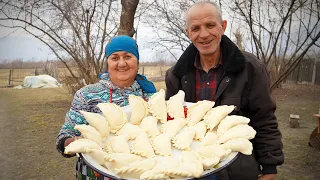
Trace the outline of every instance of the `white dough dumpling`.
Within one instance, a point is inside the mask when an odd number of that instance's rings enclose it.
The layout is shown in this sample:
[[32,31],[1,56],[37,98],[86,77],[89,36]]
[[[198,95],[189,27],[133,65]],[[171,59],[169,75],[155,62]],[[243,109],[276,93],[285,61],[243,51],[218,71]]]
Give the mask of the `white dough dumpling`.
[[220,162],[220,158],[216,156],[217,157],[210,158],[206,158],[201,161],[204,169],[205,169],[205,170],[214,168],[214,166],[215,166]]
[[159,92],[156,93],[151,96],[148,102],[150,113],[155,117],[159,119],[161,123],[165,123],[167,120],[167,109],[165,99],[165,91],[162,89],[160,89]]
[[229,140],[239,138],[244,138],[249,140],[254,138],[256,134],[256,132],[251,126],[247,125],[238,125],[236,126],[235,126],[226,131],[223,135],[219,137],[218,142],[220,144],[227,142]]
[[236,139],[232,139],[228,141],[223,144],[220,145],[226,149],[231,149],[233,151],[237,151],[243,153],[241,154],[250,155],[252,154],[253,147],[252,144],[248,139],[242,138],[238,138]]
[[102,148],[94,141],[87,139],[79,139],[77,140],[72,142],[67,146],[65,148],[64,153],[66,154],[83,153],[90,152],[90,149],[95,149],[102,150]]
[[203,141],[201,140],[205,137],[207,130],[206,126],[204,122],[205,121],[201,121],[199,122],[192,127],[195,129],[195,134],[194,139],[197,140]]
[[123,110],[122,108],[115,104],[111,103],[100,103],[96,106],[102,111],[103,114],[109,122],[110,127],[110,131],[113,133],[117,132],[117,131],[123,127],[126,122],[127,124],[127,115]]
[[203,139],[202,138],[201,145],[202,147],[212,145],[217,144],[218,137],[216,133],[214,132],[208,131]]
[[80,112],[84,117],[89,124],[90,125],[96,129],[100,134],[103,139],[107,137],[109,135],[110,131],[110,127],[109,123],[105,117],[97,113],[93,113],[84,111],[80,111]]
[[196,151],[203,159],[207,158],[220,157],[218,158],[222,159],[227,156],[232,152],[231,149],[225,149],[223,146],[219,145],[209,145],[211,146],[207,146],[196,149]]
[[107,157],[108,153],[102,150],[98,149],[89,149],[87,153],[88,154],[96,161],[101,165],[104,165],[105,161],[105,157]]
[[217,135],[220,136],[226,132],[228,130],[233,127],[237,125],[244,124],[248,124],[250,121],[250,119],[242,116],[234,115],[230,115],[232,116],[228,116],[223,119],[218,126],[217,131]]
[[146,101],[140,97],[133,95],[129,95],[129,102],[131,109],[131,114],[129,122],[132,124],[137,125],[139,125],[142,119],[147,116],[149,112],[148,107],[148,105]]
[[130,147],[128,143],[128,137],[125,133],[124,135],[115,136],[111,137],[107,143],[106,148],[107,152],[112,153],[130,153]]
[[185,95],[184,91],[180,90],[179,90],[177,94],[171,97],[170,98],[167,102],[167,111],[169,116],[173,118],[185,118],[184,111],[184,101]]
[[234,110],[235,106],[231,105],[230,106],[226,105],[221,105],[223,106],[218,106],[214,108],[213,108],[209,111],[207,113],[204,117],[204,122],[206,123],[207,129],[212,130],[219,124],[222,119],[223,119],[230,113]]
[[149,137],[153,139],[155,137],[160,134],[160,132],[157,124],[158,120],[158,119],[152,116],[148,116],[144,118],[143,118],[141,123],[140,125],[141,129],[145,130],[145,131],[148,135]]
[[173,176],[192,177],[200,177],[203,172],[203,166],[199,158],[191,151],[183,151],[181,155],[181,164],[176,168],[172,168],[172,169],[167,171],[166,175]]
[[142,174],[141,173],[140,179],[169,179],[169,175],[168,177],[165,173],[169,170],[175,168],[179,166],[181,161],[176,157],[172,157],[167,156],[169,157],[164,157],[160,162],[159,160],[155,167],[151,170],[147,171]]
[[162,133],[154,138],[152,142],[152,145],[155,153],[162,156],[170,156],[172,154],[171,149],[171,140],[170,136],[164,133]]
[[92,140],[96,142],[101,146],[102,144],[102,138],[99,132],[93,127],[89,125],[82,124],[78,125],[79,124],[75,125],[74,129],[80,131],[82,136],[87,139],[88,139]]
[[145,157],[150,158],[154,157],[155,155],[154,151],[150,142],[148,136],[145,132],[141,132],[133,142],[133,143],[131,147],[131,153]]
[[110,170],[117,169],[115,168],[120,168],[128,165],[128,164],[142,160],[142,157],[134,154],[124,153],[112,153],[105,156],[104,155],[105,162],[104,166]]
[[142,130],[139,126],[131,124],[132,123],[126,123],[120,130],[116,132],[116,135],[127,135],[128,139],[131,140],[135,139],[136,137]]
[[195,131],[194,128],[190,127],[187,127],[182,130],[181,130],[179,134],[175,136],[172,140],[173,146],[178,149],[185,150],[190,150],[190,146],[193,141],[195,135]]
[[135,178],[139,179],[141,174],[145,172],[146,171],[150,170],[155,166],[157,162],[154,158],[149,158],[151,159],[143,159],[143,160],[131,163],[126,166],[120,168],[114,169],[114,172],[124,178]]
[[168,134],[171,138],[172,138],[177,135],[180,131],[187,123],[186,119],[182,118],[178,118],[173,120],[168,121],[162,125],[161,132],[164,133]]
[[189,107],[187,112],[188,126],[192,126],[199,122],[201,120],[202,120],[206,113],[214,106],[215,102],[211,101],[204,100],[202,101],[198,101],[198,102],[194,104]]

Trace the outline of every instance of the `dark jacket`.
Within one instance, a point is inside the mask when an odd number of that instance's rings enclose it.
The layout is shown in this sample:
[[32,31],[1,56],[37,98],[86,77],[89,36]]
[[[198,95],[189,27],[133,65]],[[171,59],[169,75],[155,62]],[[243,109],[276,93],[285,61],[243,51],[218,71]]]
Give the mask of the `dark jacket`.
[[[223,35],[220,45],[222,54],[222,62],[224,70],[224,74],[218,83],[215,98],[215,106],[224,105],[235,105],[236,109],[231,113],[244,116],[250,118],[250,125],[255,129],[257,133],[255,137],[252,141],[254,149],[252,156],[247,156],[241,154],[237,160],[225,170],[218,173],[219,179],[246,180],[256,179],[260,173],[260,164],[262,167],[262,174],[273,174],[277,173],[276,166],[284,163],[284,156],[282,150],[283,147],[281,139],[281,134],[278,128],[277,120],[274,114],[276,107],[275,103],[271,99],[269,88],[269,76],[265,67],[254,55],[246,52],[241,52],[231,40]],[[185,101],[190,102],[195,102],[195,79],[194,60],[198,51],[192,43],[184,52],[175,65],[167,71],[165,80],[166,84],[166,99],[176,94],[180,90],[185,91]]]

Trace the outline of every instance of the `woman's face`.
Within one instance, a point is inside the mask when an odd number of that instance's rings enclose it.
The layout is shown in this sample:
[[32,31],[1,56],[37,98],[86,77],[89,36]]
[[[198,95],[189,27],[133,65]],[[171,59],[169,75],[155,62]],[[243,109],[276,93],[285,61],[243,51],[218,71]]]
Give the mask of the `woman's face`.
[[132,54],[128,52],[124,51],[119,51],[114,53],[109,56],[107,61],[108,67],[109,76],[110,76],[112,83],[121,88],[125,88],[131,86],[133,83],[135,79],[138,69],[138,59]]

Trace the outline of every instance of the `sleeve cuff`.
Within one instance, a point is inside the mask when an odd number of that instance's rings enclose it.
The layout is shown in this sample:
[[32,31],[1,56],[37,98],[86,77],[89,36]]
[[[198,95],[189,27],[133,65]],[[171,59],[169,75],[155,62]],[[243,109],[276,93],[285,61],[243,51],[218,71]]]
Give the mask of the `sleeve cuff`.
[[262,174],[277,174],[277,169],[275,165],[262,165]]
[[58,143],[58,148],[60,152],[62,155],[63,156],[69,158],[75,156],[73,155],[64,154],[64,150],[65,150],[64,144],[66,140],[67,139],[72,137],[65,137],[61,139],[59,145]]

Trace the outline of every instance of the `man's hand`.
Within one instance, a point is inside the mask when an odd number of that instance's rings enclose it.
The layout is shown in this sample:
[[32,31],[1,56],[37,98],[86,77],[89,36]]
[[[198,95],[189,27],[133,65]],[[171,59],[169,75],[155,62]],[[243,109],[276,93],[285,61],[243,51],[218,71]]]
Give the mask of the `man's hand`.
[[276,174],[266,174],[261,176],[257,179],[260,180],[275,180],[275,178]]

